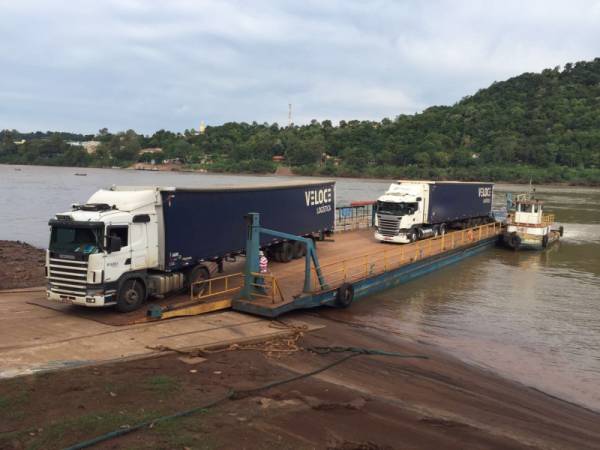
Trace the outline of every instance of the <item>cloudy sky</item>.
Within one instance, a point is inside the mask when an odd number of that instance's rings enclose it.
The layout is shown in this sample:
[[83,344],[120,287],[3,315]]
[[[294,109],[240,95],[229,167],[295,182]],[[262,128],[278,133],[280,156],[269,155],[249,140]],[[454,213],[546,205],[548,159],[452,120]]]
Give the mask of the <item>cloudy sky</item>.
[[62,1],[0,0],[0,128],[94,132],[103,127],[116,131],[132,128],[147,134],[161,128],[177,131],[197,127],[202,119],[209,125],[230,121],[287,122],[288,103],[292,103],[294,123],[304,123],[314,119],[376,119],[417,112],[431,105],[451,104],[489,84],[522,73],[600,56],[600,1],[480,1],[340,0],[278,1],[130,0]]

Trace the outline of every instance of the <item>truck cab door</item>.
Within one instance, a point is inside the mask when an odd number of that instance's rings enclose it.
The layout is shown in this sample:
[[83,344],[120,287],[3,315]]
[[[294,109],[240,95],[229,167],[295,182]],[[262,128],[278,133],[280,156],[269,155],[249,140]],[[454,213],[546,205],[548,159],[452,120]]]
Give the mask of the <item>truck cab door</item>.
[[147,223],[138,223],[134,222],[130,227],[131,235],[131,270],[138,270],[147,268],[147,253],[148,249],[147,240]]
[[121,241],[121,250],[105,254],[105,282],[117,281],[121,275],[130,270],[131,258],[131,252],[129,230],[129,226],[125,225],[111,224],[106,227],[106,236],[118,236]]

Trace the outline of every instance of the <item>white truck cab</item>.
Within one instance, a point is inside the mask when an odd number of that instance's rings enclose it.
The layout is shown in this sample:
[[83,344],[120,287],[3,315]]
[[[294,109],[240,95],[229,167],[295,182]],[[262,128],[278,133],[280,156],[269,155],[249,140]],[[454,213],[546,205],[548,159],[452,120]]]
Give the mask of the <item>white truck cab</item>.
[[428,191],[429,185],[425,183],[392,183],[385,194],[378,198],[377,205],[377,213],[375,217],[375,223],[376,229],[375,238],[383,242],[406,243],[413,242],[419,238],[418,233],[422,224],[426,223],[426,218]]
[[146,280],[148,269],[160,268],[157,210],[162,206],[159,192],[150,190],[126,191],[101,190],[92,195],[85,205],[73,205],[73,211],[58,214],[49,223],[51,230],[49,246],[46,256],[46,263],[48,282],[47,295],[49,299],[67,303],[98,307],[117,304],[122,311],[136,309],[147,295],[146,284],[138,280],[141,274]]

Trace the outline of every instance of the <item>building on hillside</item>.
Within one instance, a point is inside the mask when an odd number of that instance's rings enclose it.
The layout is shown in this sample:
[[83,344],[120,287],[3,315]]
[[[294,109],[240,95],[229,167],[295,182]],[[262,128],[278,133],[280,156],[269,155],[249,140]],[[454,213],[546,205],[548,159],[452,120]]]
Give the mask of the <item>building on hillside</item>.
[[85,150],[88,154],[94,154],[97,150],[99,146],[102,143],[99,141],[83,141],[85,142],[81,142],[81,145]]
[[322,165],[327,163],[331,163],[335,166],[339,166],[341,162],[341,158],[330,155],[326,153],[322,153],[321,163]]
[[147,154],[153,154],[162,152],[162,148],[158,147],[154,147],[150,148],[145,148],[140,150],[139,153],[140,155]]

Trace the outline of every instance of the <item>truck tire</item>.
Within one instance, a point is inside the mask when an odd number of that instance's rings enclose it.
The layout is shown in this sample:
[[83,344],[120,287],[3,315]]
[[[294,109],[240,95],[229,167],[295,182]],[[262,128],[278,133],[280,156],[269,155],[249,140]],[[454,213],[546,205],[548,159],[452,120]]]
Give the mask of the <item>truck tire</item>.
[[346,308],[350,306],[353,300],[354,294],[354,288],[352,284],[347,283],[343,283],[338,289],[336,294],[335,305],[341,308]]
[[130,312],[136,310],[141,307],[141,306],[145,300],[145,295],[146,291],[145,287],[141,281],[137,279],[131,279],[123,282],[118,293],[116,309],[120,312]]
[[441,235],[445,235],[447,232],[447,225],[444,223],[443,223],[439,225],[439,234]]
[[269,247],[266,252],[266,255],[269,261],[272,261],[279,262],[279,245],[276,244]]
[[279,261],[283,263],[286,263],[292,260],[293,256],[293,245],[288,242],[284,242],[280,245],[279,252]]
[[306,248],[303,242],[298,241],[294,241],[292,245],[293,251],[292,253],[293,259],[298,259],[303,257],[306,253]]
[[411,230],[407,233],[407,237],[410,243],[412,243],[416,241],[417,239],[417,232],[416,234],[415,230]]
[[193,283],[209,279],[210,275],[209,270],[203,265],[198,265],[193,268],[189,275],[189,284],[191,291],[192,296],[196,297],[202,295],[206,288],[206,283],[194,286]]

